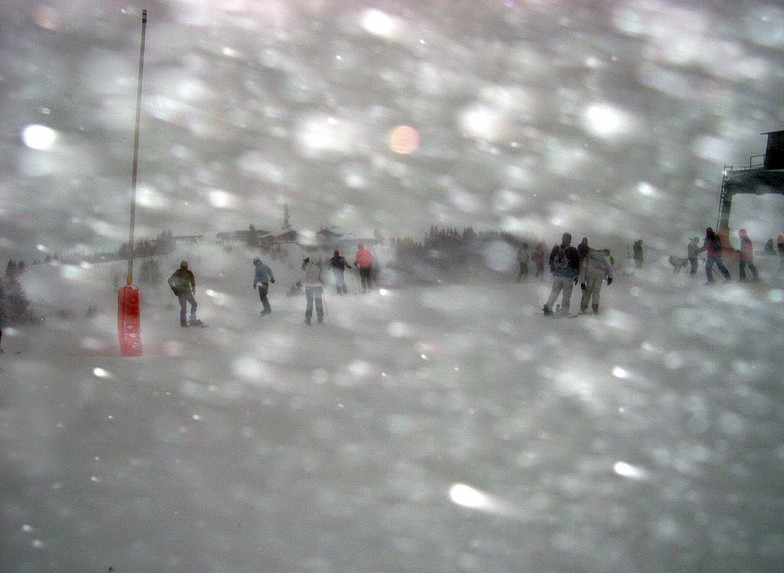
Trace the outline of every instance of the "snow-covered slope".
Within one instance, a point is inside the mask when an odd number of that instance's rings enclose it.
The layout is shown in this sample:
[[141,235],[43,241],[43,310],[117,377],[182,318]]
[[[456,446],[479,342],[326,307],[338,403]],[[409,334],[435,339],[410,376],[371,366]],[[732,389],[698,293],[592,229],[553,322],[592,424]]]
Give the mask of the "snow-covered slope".
[[[774,276],[776,261],[761,259],[765,283],[703,286],[704,275],[692,278],[659,265],[639,275],[622,274],[604,291],[603,314],[569,320],[544,318],[539,310],[549,291],[549,282],[391,289],[366,295],[337,296],[328,291],[326,325],[303,325],[304,298],[284,295],[302,253],[291,253],[290,264],[271,263],[278,279],[270,297],[274,313],[262,319],[252,283],[251,253],[206,246],[198,251],[176,253],[160,265],[165,276],[185,257],[197,275],[200,315],[211,327],[181,329],[169,290],[142,291],[144,357],[120,358],[116,349],[116,297],[112,280],[125,266],[67,267],[36,265],[24,275],[25,288],[45,318],[40,324],[5,330],[0,368],[0,562],[6,571],[483,571],[773,571],[784,558],[784,432],[781,383],[784,343],[776,334],[784,327],[784,292]],[[95,317],[83,317],[90,303],[98,309]]]

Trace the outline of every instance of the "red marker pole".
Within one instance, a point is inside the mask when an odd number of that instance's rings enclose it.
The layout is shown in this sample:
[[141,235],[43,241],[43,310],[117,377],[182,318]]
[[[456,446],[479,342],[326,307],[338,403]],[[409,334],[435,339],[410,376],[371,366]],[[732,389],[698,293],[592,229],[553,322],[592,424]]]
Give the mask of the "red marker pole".
[[147,12],[144,8],[142,14],[142,26],[137,93],[137,103],[134,142],[131,193],[130,220],[127,279],[127,284],[118,291],[118,330],[121,355],[126,356],[138,356],[142,354],[140,319],[140,300],[138,287],[132,284],[133,274],[134,244],[135,211],[136,203],[136,188],[138,168],[138,157],[142,85]]

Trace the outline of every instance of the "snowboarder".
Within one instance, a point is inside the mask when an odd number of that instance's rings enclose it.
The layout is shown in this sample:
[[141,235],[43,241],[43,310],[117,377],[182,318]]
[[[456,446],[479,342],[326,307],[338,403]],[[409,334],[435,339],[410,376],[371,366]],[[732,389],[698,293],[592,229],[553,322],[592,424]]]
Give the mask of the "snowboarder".
[[642,268],[644,260],[643,249],[643,243],[642,239],[639,239],[633,243],[633,257],[636,268]]
[[303,282],[305,289],[306,303],[305,320],[305,324],[310,325],[313,311],[314,300],[316,309],[318,323],[322,325],[324,316],[323,301],[323,284],[321,278],[321,267],[309,258],[304,258],[302,266],[304,273],[304,278]]
[[603,251],[596,249],[590,248],[584,258],[580,267],[580,278],[581,288],[583,292],[580,307],[580,313],[585,314],[590,304],[594,314],[598,314],[601,294],[602,282],[606,279],[608,286],[612,284],[614,270],[610,261]]
[[518,274],[517,278],[517,282],[521,282],[524,278],[527,279],[528,275],[528,263],[529,259],[528,244],[523,242],[517,252],[517,259],[519,266]]
[[373,257],[370,251],[365,248],[363,243],[359,243],[354,263],[358,270],[360,279],[361,293],[367,293],[371,286]]
[[578,282],[579,266],[579,258],[576,248],[571,245],[571,233],[563,233],[561,244],[553,247],[549,259],[549,264],[553,279],[551,293],[543,309],[544,314],[548,316],[553,315],[553,305],[562,292],[561,314],[568,314],[570,301],[573,285]]
[[721,254],[722,247],[720,237],[715,233],[711,227],[706,228],[706,236],[704,240],[703,245],[699,250],[698,253],[706,252],[706,259],[705,268],[707,279],[707,283],[710,284],[714,282],[712,271],[714,263],[718,267],[726,282],[730,280],[730,274],[723,262]]
[[738,252],[739,256],[739,281],[747,281],[746,272],[746,266],[751,272],[753,281],[755,282],[759,281],[759,274],[753,262],[753,244],[749,237],[748,237],[746,229],[741,229],[737,232],[740,239],[740,248]]
[[352,268],[348,263],[344,257],[340,255],[339,250],[335,250],[332,257],[329,262],[335,284],[336,290],[338,295],[347,293],[347,288],[344,276],[344,271],[346,268],[350,269]]
[[699,237],[693,237],[690,241],[687,247],[687,257],[690,264],[690,276],[696,275],[698,267],[699,241]]
[[[182,261],[179,268],[170,276],[167,282],[178,299],[180,304],[180,323],[181,327],[186,327],[197,322],[196,316],[197,304],[194,296],[196,288],[194,274],[189,270],[187,261]],[[190,303],[190,315],[186,318],[186,311],[187,303]]]
[[269,266],[262,262],[260,258],[257,257],[252,260],[255,267],[253,285],[254,291],[257,287],[263,309],[259,314],[263,316],[272,312],[270,304],[267,297],[269,289],[269,285],[275,283],[274,276]]
[[541,242],[536,245],[532,257],[532,259],[535,265],[535,278],[542,278],[544,271],[544,247]]

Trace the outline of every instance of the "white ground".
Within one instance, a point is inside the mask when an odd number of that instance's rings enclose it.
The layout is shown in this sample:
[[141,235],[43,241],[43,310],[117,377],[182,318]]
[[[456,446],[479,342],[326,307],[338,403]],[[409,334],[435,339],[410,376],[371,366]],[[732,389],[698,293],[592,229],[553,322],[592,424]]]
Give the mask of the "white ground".
[[[249,254],[209,247],[188,256],[198,279],[199,316],[211,325],[206,329],[181,329],[169,290],[142,293],[143,358],[118,357],[114,276],[124,272],[124,265],[81,268],[39,265],[29,268],[23,284],[44,319],[39,325],[5,329],[0,367],[0,571],[306,571],[310,572],[707,571],[775,571],[784,560],[784,395],[782,389],[784,293],[773,275],[778,261],[760,258],[764,283],[703,286],[704,276],[672,275],[663,262],[642,275],[622,274],[604,292],[603,315],[557,320],[540,316],[548,282],[394,289],[365,296],[328,294],[327,324],[308,328],[303,324],[304,298],[284,296],[297,268],[273,263],[278,279],[271,296],[274,314],[259,319]],[[169,274],[183,253],[163,261],[162,272]],[[98,309],[95,318],[83,317],[89,303]]]

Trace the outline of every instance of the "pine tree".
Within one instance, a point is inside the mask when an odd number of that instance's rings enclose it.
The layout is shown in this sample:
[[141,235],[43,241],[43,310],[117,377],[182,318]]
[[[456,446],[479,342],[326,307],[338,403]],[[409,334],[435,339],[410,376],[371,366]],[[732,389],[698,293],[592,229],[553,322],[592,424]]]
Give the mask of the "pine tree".
[[33,315],[30,309],[30,302],[26,297],[15,273],[12,273],[4,278],[0,283],[0,312],[2,315],[3,323],[8,323],[13,324],[17,323],[28,322],[33,319]]

